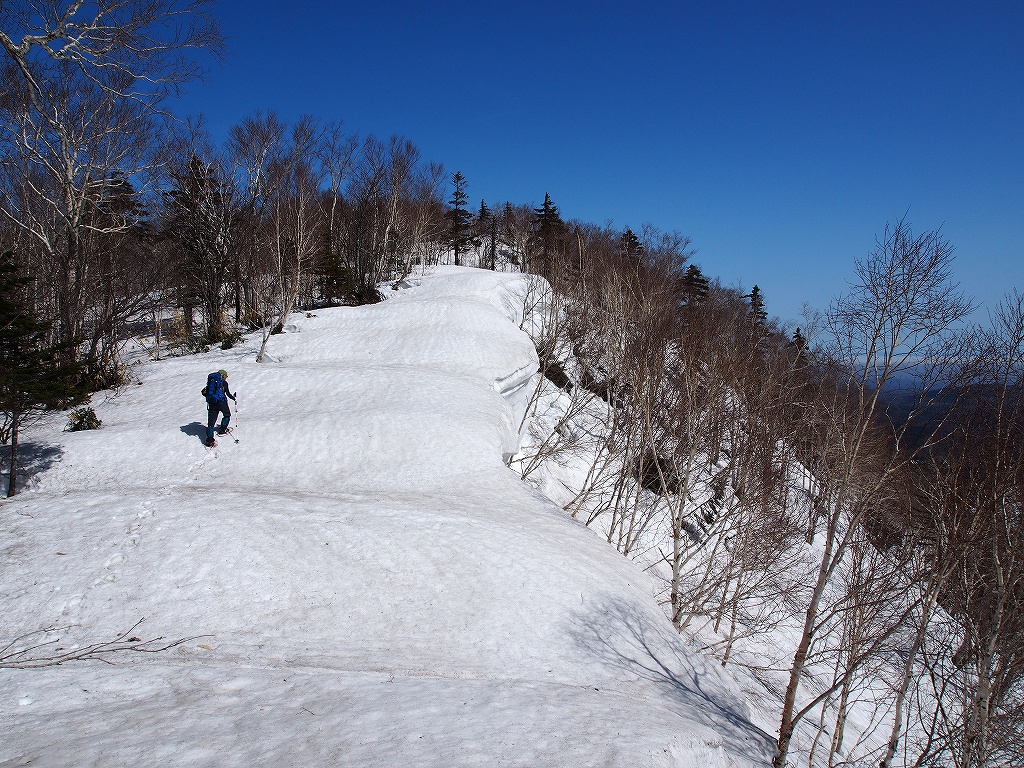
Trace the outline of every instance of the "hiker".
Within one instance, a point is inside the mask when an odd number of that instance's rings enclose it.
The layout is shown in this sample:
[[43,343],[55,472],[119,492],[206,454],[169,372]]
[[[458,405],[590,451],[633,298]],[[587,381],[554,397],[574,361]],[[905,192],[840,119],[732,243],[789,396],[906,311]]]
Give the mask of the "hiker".
[[228,389],[228,372],[222,369],[208,375],[207,386],[202,390],[202,394],[206,397],[208,406],[208,421],[206,445],[212,447],[215,443],[214,435],[215,431],[214,426],[217,420],[218,415],[223,415],[220,425],[216,429],[217,434],[222,435],[227,432],[231,414],[227,399],[236,400],[236,396]]

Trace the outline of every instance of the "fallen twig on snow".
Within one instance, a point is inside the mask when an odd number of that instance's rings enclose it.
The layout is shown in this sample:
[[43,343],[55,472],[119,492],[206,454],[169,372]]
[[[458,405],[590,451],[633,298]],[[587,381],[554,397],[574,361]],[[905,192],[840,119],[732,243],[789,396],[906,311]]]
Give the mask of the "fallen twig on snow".
[[69,661],[94,659],[113,664],[105,655],[122,652],[158,653],[206,635],[193,636],[166,642],[163,636],[145,640],[132,634],[146,619],[142,618],[129,628],[110,640],[64,649],[56,645],[62,638],[44,639],[49,635],[68,631],[71,627],[50,627],[29,632],[15,638],[0,649],[0,668],[28,669],[55,666]]

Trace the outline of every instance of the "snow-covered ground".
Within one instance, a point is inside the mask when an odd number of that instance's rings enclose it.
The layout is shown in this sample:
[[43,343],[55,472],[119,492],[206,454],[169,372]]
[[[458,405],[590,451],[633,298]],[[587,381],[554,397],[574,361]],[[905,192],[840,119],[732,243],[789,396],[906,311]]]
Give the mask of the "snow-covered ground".
[[[63,419],[53,418],[24,436],[39,470],[27,491],[0,507],[0,646],[20,634],[51,626],[70,627],[40,653],[112,639],[145,617],[133,636],[188,641],[157,654],[131,652],[42,669],[0,669],[0,766],[700,766],[761,765],[770,759],[772,740],[751,725],[741,695],[718,666],[685,645],[655,602],[651,578],[520,480],[502,460],[516,451],[524,396],[538,363],[531,341],[520,329],[522,276],[444,267],[383,304],[294,315],[287,333],[270,340],[271,362],[255,364],[253,345],[146,364],[136,371],[140,383],[92,401],[105,426],[96,432],[62,433]],[[209,371],[226,367],[239,401],[235,432],[212,450],[202,445],[206,406],[199,392]]]

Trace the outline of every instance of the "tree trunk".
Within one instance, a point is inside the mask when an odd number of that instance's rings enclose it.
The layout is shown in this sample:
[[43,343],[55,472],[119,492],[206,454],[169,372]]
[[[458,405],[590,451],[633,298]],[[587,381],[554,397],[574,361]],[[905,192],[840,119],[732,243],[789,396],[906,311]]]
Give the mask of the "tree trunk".
[[828,582],[828,567],[832,560],[833,532],[830,528],[816,583],[807,608],[802,636],[793,659],[789,681],[787,686],[781,718],[777,753],[773,761],[773,768],[784,768],[787,762],[789,748],[796,725],[796,697],[806,666],[818,616],[819,605]]
[[7,492],[8,499],[16,494],[17,471],[17,457],[19,430],[19,415],[16,411],[12,416],[11,439],[10,464],[9,471],[9,480]]
[[830,748],[828,763],[829,768],[834,768],[837,756],[841,756],[845,734],[845,728],[849,711],[849,697],[853,674],[853,667],[845,672],[841,689],[832,742]]
[[978,675],[978,687],[970,709],[966,730],[966,740],[962,764],[966,768],[979,768],[985,765],[988,757],[989,740],[991,727],[990,716],[992,693],[992,673],[994,657],[993,644],[991,640],[977,661]]
[[908,652],[894,706],[893,726],[884,756],[880,762],[879,768],[889,768],[895,755],[902,734],[903,720],[903,715],[906,699],[913,676],[914,662],[923,645],[934,602],[934,593],[930,593],[924,602],[922,609],[922,615],[915,638]]
[[154,310],[153,317],[154,315],[155,345],[155,359],[159,361],[161,359],[160,352],[162,340],[161,327],[161,312]]

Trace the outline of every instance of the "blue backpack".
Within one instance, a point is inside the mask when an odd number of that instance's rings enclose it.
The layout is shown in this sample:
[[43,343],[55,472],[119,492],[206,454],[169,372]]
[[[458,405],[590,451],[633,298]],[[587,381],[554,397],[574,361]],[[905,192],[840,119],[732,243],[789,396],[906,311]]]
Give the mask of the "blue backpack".
[[226,400],[223,389],[223,381],[219,372],[213,372],[208,375],[207,385],[203,388],[202,393],[210,403],[222,401]]

